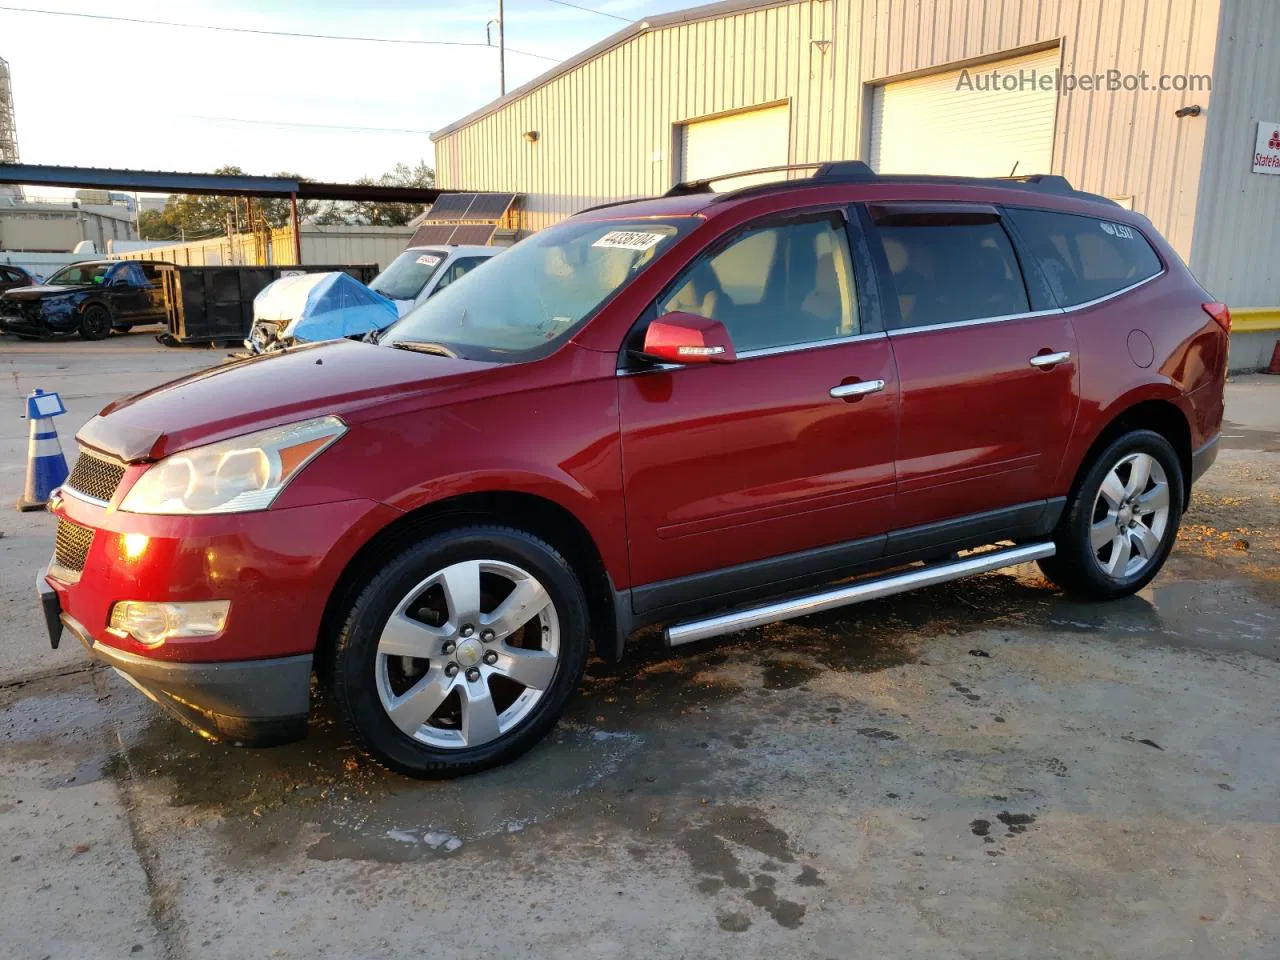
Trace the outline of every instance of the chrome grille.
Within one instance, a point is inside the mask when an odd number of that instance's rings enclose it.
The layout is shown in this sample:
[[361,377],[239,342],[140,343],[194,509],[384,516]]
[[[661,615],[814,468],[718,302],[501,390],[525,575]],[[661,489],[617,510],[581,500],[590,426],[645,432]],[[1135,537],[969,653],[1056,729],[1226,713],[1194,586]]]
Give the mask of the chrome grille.
[[123,477],[126,468],[123,464],[103,459],[85,452],[81,452],[65,485],[74,491],[92,499],[104,502],[110,501]]
[[58,566],[70,571],[79,572],[83,571],[88,553],[94,534],[93,530],[60,518],[57,528],[54,557],[55,562]]

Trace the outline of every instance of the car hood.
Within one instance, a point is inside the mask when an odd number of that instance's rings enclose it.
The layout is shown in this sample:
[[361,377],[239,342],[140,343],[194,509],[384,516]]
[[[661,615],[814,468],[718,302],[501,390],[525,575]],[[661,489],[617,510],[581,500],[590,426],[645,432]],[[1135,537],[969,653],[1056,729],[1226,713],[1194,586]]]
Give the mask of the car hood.
[[340,339],[251,358],[202,371],[108,405],[76,434],[80,443],[127,462],[155,460],[184,449],[286,423],[332,414],[348,418],[364,410],[416,394],[441,391],[499,365],[438,356]]
[[91,289],[91,285],[37,285],[12,288],[2,295],[7,298],[13,300],[33,300],[66,294],[75,293]]

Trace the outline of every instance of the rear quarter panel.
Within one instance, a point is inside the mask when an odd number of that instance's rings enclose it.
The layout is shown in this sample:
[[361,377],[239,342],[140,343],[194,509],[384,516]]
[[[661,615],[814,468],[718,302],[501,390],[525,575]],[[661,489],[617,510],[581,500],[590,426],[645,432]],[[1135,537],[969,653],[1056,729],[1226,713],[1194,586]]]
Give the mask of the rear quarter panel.
[[1090,447],[1111,422],[1136,404],[1152,400],[1170,401],[1181,410],[1189,423],[1193,451],[1221,431],[1227,336],[1200,306],[1210,299],[1179,262],[1169,260],[1166,247],[1159,245],[1168,267],[1164,275],[1114,300],[1070,313],[1080,349],[1081,401],[1077,425],[1056,486],[1058,494],[1066,494]]

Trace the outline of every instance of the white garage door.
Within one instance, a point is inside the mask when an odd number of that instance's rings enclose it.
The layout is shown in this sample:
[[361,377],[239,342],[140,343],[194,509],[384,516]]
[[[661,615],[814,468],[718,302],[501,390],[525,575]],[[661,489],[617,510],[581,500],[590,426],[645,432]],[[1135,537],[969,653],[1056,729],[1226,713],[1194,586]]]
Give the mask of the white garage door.
[[[789,106],[784,104],[685,124],[681,126],[681,181],[697,180],[741,170],[786,165],[789,161]],[[773,174],[719,181],[713,186],[718,190],[734,189],[754,183],[779,179],[785,174]]]
[[[990,177],[1051,172],[1057,90],[1040,90],[1039,78],[1052,75],[1060,64],[1059,50],[1054,49],[978,66],[967,71],[974,88],[962,82],[962,71],[952,71],[886,84],[873,90],[871,129],[871,166],[880,173],[908,173]],[[984,89],[974,89],[995,70],[1001,78],[1009,75],[1026,79],[1015,89]],[[1031,71],[1035,71],[1036,83],[1031,83]]]

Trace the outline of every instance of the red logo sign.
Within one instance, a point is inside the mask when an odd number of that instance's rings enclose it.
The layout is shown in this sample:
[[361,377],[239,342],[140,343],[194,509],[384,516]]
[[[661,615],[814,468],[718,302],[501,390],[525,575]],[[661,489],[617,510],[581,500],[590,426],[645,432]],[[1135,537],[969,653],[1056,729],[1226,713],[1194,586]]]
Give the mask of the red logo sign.
[[1271,135],[1269,141],[1269,147],[1274,150],[1280,150],[1280,129],[1276,129]]

